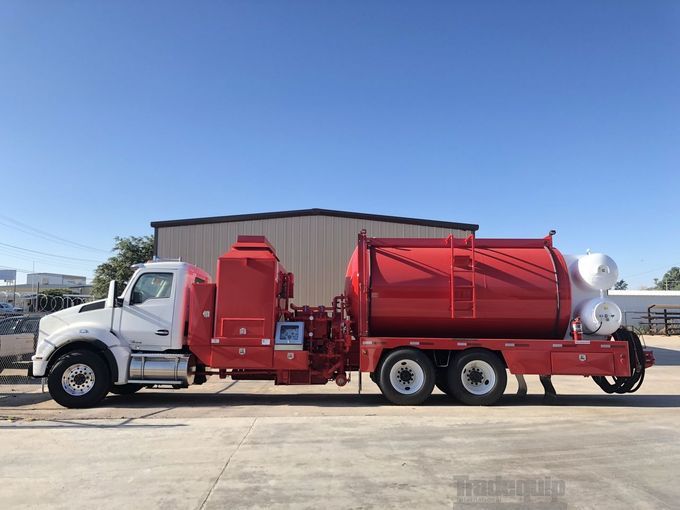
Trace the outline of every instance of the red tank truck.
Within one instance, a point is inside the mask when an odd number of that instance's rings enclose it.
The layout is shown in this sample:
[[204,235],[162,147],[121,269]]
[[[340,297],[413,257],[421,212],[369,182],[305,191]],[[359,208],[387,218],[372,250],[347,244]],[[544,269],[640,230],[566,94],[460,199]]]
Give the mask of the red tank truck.
[[293,306],[294,278],[281,264],[273,247],[261,236],[240,236],[229,252],[219,258],[215,283],[203,270],[182,262],[152,262],[140,265],[122,295],[117,297],[113,282],[107,299],[53,314],[41,320],[39,341],[32,368],[34,376],[47,376],[51,396],[68,408],[96,405],[108,393],[132,393],[143,387],[170,385],[178,388],[203,383],[210,374],[240,380],[273,380],[275,384],[347,384],[354,373],[368,373],[390,402],[412,406],[426,401],[435,386],[467,405],[493,405],[505,391],[508,371],[517,376],[524,393],[523,374],[539,374],[549,391],[550,374],[591,376],[606,392],[634,392],[642,382],[645,368],[654,363],[651,351],[644,351],[636,335],[620,328],[621,312],[604,294],[619,276],[615,263],[605,255],[563,256],[552,244],[552,234],[542,239],[454,239],[397,239],[369,238],[363,230],[348,266],[345,294],[334,298],[329,306]]

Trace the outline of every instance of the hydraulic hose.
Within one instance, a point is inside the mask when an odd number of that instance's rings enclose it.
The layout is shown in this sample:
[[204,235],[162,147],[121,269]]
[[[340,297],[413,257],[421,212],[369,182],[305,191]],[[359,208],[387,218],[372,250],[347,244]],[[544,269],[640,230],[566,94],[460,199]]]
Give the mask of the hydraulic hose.
[[614,340],[621,341],[627,341],[629,349],[631,373],[630,377],[613,377],[613,382],[609,382],[606,376],[593,376],[593,380],[599,385],[602,390],[609,394],[614,393],[620,394],[637,392],[644,380],[645,370],[645,355],[641,341],[637,334],[620,327],[613,335]]

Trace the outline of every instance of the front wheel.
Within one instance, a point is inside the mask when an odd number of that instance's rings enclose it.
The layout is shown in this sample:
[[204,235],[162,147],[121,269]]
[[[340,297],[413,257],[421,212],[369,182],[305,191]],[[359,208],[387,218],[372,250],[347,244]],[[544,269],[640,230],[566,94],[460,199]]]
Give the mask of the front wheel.
[[505,391],[507,380],[507,375],[505,367],[501,359],[493,352],[483,349],[472,349],[462,353],[449,368],[448,375],[448,381],[449,387],[454,396],[462,403],[470,405],[491,405],[498,401]]
[[379,386],[384,396],[394,404],[403,405],[418,405],[425,401],[431,394],[435,383],[435,370],[431,361],[423,352],[412,349],[400,349],[387,355],[381,364],[379,378]]
[[77,350],[63,355],[53,365],[48,377],[48,388],[53,399],[62,406],[70,408],[84,408],[94,406],[104,398],[110,389],[112,381],[109,369],[104,359],[92,351],[84,350]]

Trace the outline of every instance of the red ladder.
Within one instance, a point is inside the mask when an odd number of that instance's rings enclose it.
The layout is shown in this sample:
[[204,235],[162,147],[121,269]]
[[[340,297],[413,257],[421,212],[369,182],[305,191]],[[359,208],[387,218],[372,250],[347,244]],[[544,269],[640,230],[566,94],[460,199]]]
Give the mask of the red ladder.
[[[471,235],[465,239],[462,254],[460,245],[456,250],[456,240],[453,236],[449,236],[451,248],[450,297],[450,302],[451,318],[476,318],[477,314],[476,299],[476,273],[475,240],[474,235]],[[456,276],[465,283],[456,284]]]

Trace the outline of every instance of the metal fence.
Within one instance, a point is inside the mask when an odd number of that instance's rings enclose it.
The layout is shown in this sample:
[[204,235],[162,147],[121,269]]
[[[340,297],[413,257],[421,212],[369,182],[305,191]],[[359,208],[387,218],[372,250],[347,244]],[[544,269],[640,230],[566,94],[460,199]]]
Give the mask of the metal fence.
[[46,294],[37,294],[32,296],[24,302],[24,310],[22,314],[13,313],[0,315],[0,394],[6,394],[33,390],[36,386],[41,384],[41,379],[28,378],[28,371],[37,343],[39,320],[47,314],[91,301],[91,296],[58,296]]
[[16,391],[23,385],[34,384],[39,381],[27,377],[28,369],[37,342],[38,330],[38,325],[41,315],[16,315],[0,317],[0,393]]
[[34,294],[23,298],[23,311],[29,313],[39,313],[44,314],[53,312],[88,302],[92,300],[92,296],[70,295]]
[[623,312],[623,324],[625,327],[632,328],[644,334],[657,335],[680,335],[680,306],[676,305],[653,305],[644,310],[636,311],[632,310]]

